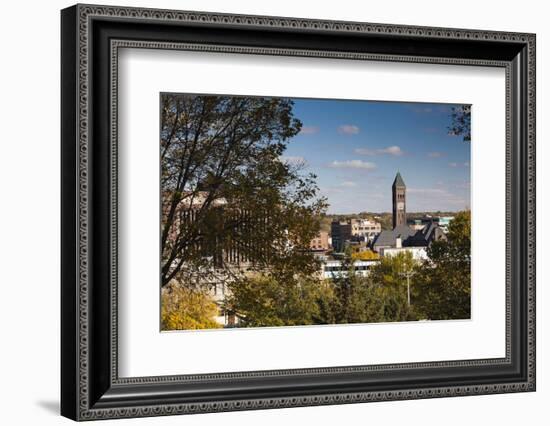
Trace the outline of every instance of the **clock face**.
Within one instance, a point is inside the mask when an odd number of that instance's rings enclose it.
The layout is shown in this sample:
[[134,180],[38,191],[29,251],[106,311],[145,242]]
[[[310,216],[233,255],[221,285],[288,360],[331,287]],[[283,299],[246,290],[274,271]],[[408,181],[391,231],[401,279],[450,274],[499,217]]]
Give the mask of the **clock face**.
[[404,203],[402,202],[398,202],[397,205],[397,209],[399,210],[403,210],[404,208]]

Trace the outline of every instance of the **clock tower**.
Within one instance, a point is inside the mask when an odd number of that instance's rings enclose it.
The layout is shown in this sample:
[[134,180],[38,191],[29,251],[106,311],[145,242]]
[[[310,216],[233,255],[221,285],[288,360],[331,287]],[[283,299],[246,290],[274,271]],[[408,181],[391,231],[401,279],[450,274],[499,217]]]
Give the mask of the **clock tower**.
[[396,228],[397,226],[406,225],[406,186],[399,172],[398,172],[394,180],[392,187],[392,197],[393,207],[392,211],[393,215],[393,228]]

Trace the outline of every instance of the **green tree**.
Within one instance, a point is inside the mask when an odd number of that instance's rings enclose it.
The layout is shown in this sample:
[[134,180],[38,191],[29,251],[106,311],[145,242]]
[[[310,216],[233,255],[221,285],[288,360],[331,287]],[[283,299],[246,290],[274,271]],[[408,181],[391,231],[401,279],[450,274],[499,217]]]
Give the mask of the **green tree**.
[[227,301],[227,306],[232,310],[242,315],[244,324],[249,327],[270,326],[288,326],[297,325],[320,324],[332,322],[332,301],[333,297],[332,288],[326,283],[310,276],[290,277],[280,280],[274,275],[259,275],[245,277],[230,284],[232,294]]
[[221,327],[215,320],[218,310],[217,306],[206,292],[179,286],[175,284],[167,286],[162,290],[161,301],[161,318],[162,330],[202,329],[217,328]]
[[392,258],[382,258],[380,263],[372,267],[369,275],[364,277],[356,273],[353,265],[354,261],[348,252],[343,261],[342,266],[343,273],[335,275],[332,280],[336,297],[334,308],[336,323],[367,323],[401,321],[413,319],[412,311],[407,304],[406,288],[403,284],[404,279],[399,273],[414,263],[409,253],[399,255]]
[[303,165],[281,160],[288,143],[300,130],[301,122],[293,117],[293,101],[283,98],[184,95],[162,94],[161,99],[161,176],[162,210],[161,242],[162,248],[161,281],[163,287],[173,279],[189,284],[197,274],[218,269],[232,272],[225,255],[231,252],[240,261],[245,261],[255,270],[274,268],[284,271],[312,272],[317,268],[312,256],[307,249],[311,240],[319,230],[319,216],[327,208],[326,199],[319,197],[314,175],[303,173]]
[[415,280],[415,276],[418,266],[410,252],[402,252],[392,256],[386,256],[382,258],[380,262],[372,268],[369,275],[369,279],[374,287],[378,303],[383,313],[383,321],[387,322],[412,320],[416,319],[414,308],[415,300],[411,299],[411,305],[408,304],[407,274],[409,277],[409,283],[411,294],[414,294]]
[[433,320],[464,319],[470,318],[471,298],[471,218],[470,211],[464,211],[457,214],[451,222],[448,229],[447,240],[433,241],[427,252],[429,260],[424,263],[420,269],[417,280],[418,308],[421,316]]
[[366,311],[369,304],[369,294],[366,281],[356,273],[353,266],[354,262],[349,246],[342,261],[341,269],[338,273],[334,273],[331,282],[334,288],[335,299],[332,310],[335,315],[335,323],[355,323],[366,322],[367,313]]

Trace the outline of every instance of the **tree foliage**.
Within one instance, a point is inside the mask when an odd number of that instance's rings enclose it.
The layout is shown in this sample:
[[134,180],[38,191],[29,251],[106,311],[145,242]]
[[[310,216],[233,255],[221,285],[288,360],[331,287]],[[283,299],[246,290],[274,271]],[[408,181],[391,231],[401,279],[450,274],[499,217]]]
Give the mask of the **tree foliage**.
[[372,268],[368,279],[377,289],[378,302],[383,310],[383,321],[387,322],[412,320],[416,318],[413,311],[414,301],[411,301],[411,306],[408,306],[407,293],[407,281],[406,274],[409,274],[411,289],[414,285],[413,278],[418,266],[410,252],[404,252],[391,256],[383,257],[380,262]]
[[355,251],[351,254],[351,258],[354,260],[365,260],[363,261],[370,260],[377,260],[380,258],[379,254],[371,250],[365,250],[361,251]]
[[[450,224],[447,241],[435,241],[428,249],[428,261],[419,266],[408,252],[384,258],[364,277],[355,273],[353,261],[378,259],[373,252],[346,253],[343,271],[324,281],[318,274],[320,266],[309,249],[310,241],[318,234],[327,206],[326,199],[319,196],[315,175],[304,173],[304,164],[284,160],[284,153],[291,140],[301,130],[301,122],[294,117],[292,100],[284,98],[178,95],[165,94],[161,96],[161,183],[162,205],[161,244],[162,323],[164,329],[185,329],[218,327],[214,319],[218,308],[205,291],[212,284],[225,279],[231,291],[226,308],[239,314],[245,326],[265,326],[403,321],[417,318],[434,319],[470,318],[470,212],[459,213]],[[449,133],[470,140],[470,106],[454,107]],[[407,301],[407,275],[412,293],[411,307]],[[178,286],[167,285],[177,280]]]
[[401,275],[403,271],[412,271],[416,265],[410,253],[401,253],[395,256],[382,258],[379,263],[372,267],[368,276],[362,276],[356,273],[353,265],[355,261],[347,252],[342,269],[346,272],[334,276],[331,281],[335,298],[332,309],[335,323],[367,323],[405,321],[415,319],[414,315],[407,302],[407,290],[405,278]]
[[330,279],[323,280],[318,277],[300,275],[299,277],[267,275],[259,275],[236,281],[230,285],[232,295],[228,302],[228,308],[243,314],[245,326],[281,326],[319,324],[366,323],[407,321],[416,319],[414,305],[408,306],[406,279],[402,273],[414,271],[418,268],[410,253],[402,253],[392,257],[382,258],[380,263],[374,266],[368,276],[362,276],[356,273],[353,266],[354,261],[348,253],[343,261],[341,270]]
[[417,278],[418,309],[423,317],[434,320],[459,319],[465,319],[470,318],[471,299],[471,216],[470,211],[464,211],[457,214],[450,224],[448,229],[447,240],[434,241],[428,249],[428,256],[429,260],[422,265]]
[[185,287],[180,286],[176,284],[167,286],[162,290],[161,301],[161,318],[162,330],[203,329],[217,328],[221,327],[215,320],[218,310],[217,306],[206,292]]
[[463,136],[463,140],[466,142],[471,142],[471,105],[461,105],[459,106],[453,107],[451,115],[451,125],[448,129],[450,135],[457,136]]
[[331,281],[335,297],[332,308],[333,317],[336,324],[346,323],[362,323],[383,321],[384,313],[382,305],[378,303],[379,289],[374,285],[370,279],[361,276],[356,273],[353,266],[354,261],[348,253],[342,263],[342,273],[334,276]]
[[[428,248],[428,260],[422,263],[414,260],[412,254],[406,251],[393,256],[386,256],[370,269],[368,276],[362,276],[355,272],[353,265],[355,261],[348,251],[342,262],[342,270],[334,273],[331,279],[323,280],[318,277],[303,275],[297,276],[260,275],[235,282],[231,287],[233,293],[230,308],[244,314],[246,326],[264,326],[391,322],[424,319],[436,320],[470,318],[470,212],[460,212],[449,226],[448,239],[436,241]],[[407,275],[411,293],[411,305],[407,301]]]
[[161,128],[162,252],[161,281],[163,286],[175,278],[184,283],[191,282],[190,276],[200,271],[212,271],[212,266],[230,271],[223,254],[232,250],[238,252],[239,260],[245,259],[256,270],[274,267],[286,271],[314,272],[316,265],[306,248],[319,229],[319,216],[326,208],[326,200],[318,196],[314,175],[302,173],[303,165],[280,160],[291,138],[299,132],[302,123],[293,117],[291,99],[281,98],[176,95],[166,94],[161,97]]
[[250,277],[245,277],[230,284],[231,295],[227,302],[229,308],[242,315],[244,324],[249,327],[270,326],[286,326],[331,323],[331,308],[334,297],[332,289],[328,282],[323,282],[310,276],[290,277],[283,279],[274,275],[258,275]]

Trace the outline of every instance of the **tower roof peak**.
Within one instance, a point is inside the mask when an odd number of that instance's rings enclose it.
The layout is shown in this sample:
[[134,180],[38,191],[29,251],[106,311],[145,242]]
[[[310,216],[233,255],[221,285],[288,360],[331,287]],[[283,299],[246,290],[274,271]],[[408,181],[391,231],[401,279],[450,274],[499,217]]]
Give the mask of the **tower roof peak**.
[[399,171],[398,171],[394,180],[393,185],[395,187],[406,187],[406,186],[402,177]]

